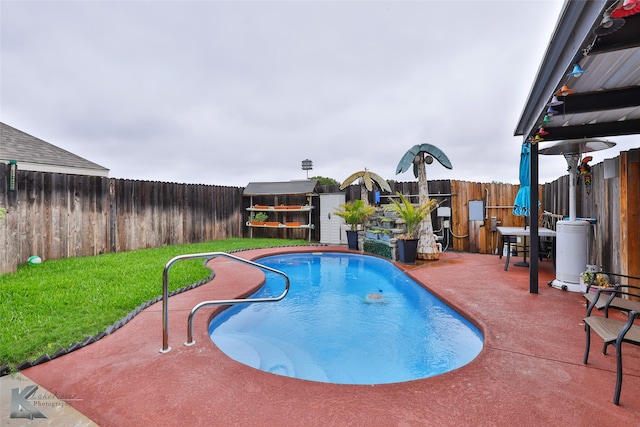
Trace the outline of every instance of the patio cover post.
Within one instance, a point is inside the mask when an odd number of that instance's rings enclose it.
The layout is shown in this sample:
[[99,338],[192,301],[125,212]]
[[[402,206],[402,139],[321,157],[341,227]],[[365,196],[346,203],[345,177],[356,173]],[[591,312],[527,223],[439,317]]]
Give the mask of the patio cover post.
[[[559,84],[566,76],[567,71],[582,55],[583,50],[587,45],[591,33],[596,25],[600,22],[610,0],[593,0],[589,1],[575,0],[565,0],[560,16],[535,80],[514,133],[516,136],[521,135],[526,139],[533,136],[546,111],[546,105],[549,101],[549,97],[559,88]],[[537,246],[538,230],[536,217],[535,225],[531,220],[530,237],[530,242],[536,242],[535,248],[531,245],[530,260],[530,293],[538,293],[538,250]],[[537,206],[538,194],[538,147],[532,143],[530,167],[531,171],[530,191],[531,208]]]
[[530,234],[529,240],[530,256],[529,264],[530,282],[530,293],[538,294],[538,267],[539,245],[538,227],[539,209],[538,202],[539,198],[538,181],[539,177],[538,168],[538,144],[532,142],[530,152],[530,208],[529,212]]

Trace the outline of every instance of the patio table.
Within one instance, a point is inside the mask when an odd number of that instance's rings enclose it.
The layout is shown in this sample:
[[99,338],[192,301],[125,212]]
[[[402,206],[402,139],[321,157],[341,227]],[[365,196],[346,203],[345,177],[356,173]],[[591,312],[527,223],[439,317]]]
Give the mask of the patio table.
[[[509,263],[511,252],[511,243],[515,243],[512,238],[517,237],[524,237],[525,248],[522,262],[516,262],[515,265],[528,267],[530,265],[526,260],[526,240],[530,235],[530,228],[528,227],[497,227],[498,232],[502,235],[503,248],[505,243],[507,243],[507,253],[505,262],[504,271],[508,270]],[[545,227],[538,227],[538,235],[539,239],[543,237],[551,237],[553,241],[552,253],[552,257],[555,266],[555,243],[556,231]]]

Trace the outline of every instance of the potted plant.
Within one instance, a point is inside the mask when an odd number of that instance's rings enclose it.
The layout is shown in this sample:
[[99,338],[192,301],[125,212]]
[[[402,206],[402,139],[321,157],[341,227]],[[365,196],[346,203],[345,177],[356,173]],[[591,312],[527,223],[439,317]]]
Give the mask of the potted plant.
[[340,210],[333,213],[343,218],[348,225],[350,225],[350,230],[347,230],[348,248],[358,250],[358,244],[357,231],[358,225],[363,224],[375,211],[375,207],[365,204],[363,200],[360,199],[340,205]]
[[583,271],[580,275],[580,281],[581,279],[580,287],[582,292],[586,292],[589,291],[593,292],[597,292],[598,288],[606,289],[611,286],[609,282],[609,276],[600,272],[587,270],[588,271]]
[[387,209],[397,214],[405,223],[407,229],[406,233],[398,236],[398,240],[399,259],[401,263],[414,264],[417,254],[417,248],[418,240],[415,233],[422,220],[426,218],[437,206],[437,201],[434,199],[430,199],[425,203],[417,207],[412,204],[403,194],[397,193],[400,200],[392,200],[393,204],[387,207]]
[[264,225],[266,220],[268,219],[268,215],[266,213],[262,212],[252,212],[250,216],[249,221],[251,225]]

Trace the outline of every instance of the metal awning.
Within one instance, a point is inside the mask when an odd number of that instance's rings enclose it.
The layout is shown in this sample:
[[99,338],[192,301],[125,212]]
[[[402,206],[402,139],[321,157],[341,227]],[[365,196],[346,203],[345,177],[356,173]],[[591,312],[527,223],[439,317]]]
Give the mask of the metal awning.
[[[522,135],[526,139],[533,139],[542,127],[547,134],[541,137],[547,141],[618,135],[640,134],[640,13],[625,17],[623,25],[617,30],[609,34],[602,24],[604,13],[611,13],[623,4],[621,0],[566,0],[555,30],[515,132],[516,136]],[[548,104],[565,85],[574,92],[565,96],[558,94],[556,98],[564,104],[552,107],[557,113],[546,120]],[[576,64],[586,72],[578,77],[571,75]]]
[[[607,15],[615,15],[623,5],[623,0],[566,0],[561,11],[558,21],[514,134],[531,143],[531,207],[538,201],[538,142],[545,141],[570,140],[620,135],[640,134],[640,13],[623,17],[624,21],[611,21]],[[538,245],[531,245],[530,264],[530,293],[538,293]],[[532,221],[529,242],[538,242],[538,222]],[[563,104],[550,107],[557,112],[550,116],[548,109],[555,96]],[[573,74],[576,65],[587,72],[579,76]],[[569,93],[561,91],[565,85],[570,89]]]
[[315,193],[315,189],[318,182],[317,180],[294,180],[296,181],[280,182],[252,182],[247,185],[242,196],[284,195],[311,195]]

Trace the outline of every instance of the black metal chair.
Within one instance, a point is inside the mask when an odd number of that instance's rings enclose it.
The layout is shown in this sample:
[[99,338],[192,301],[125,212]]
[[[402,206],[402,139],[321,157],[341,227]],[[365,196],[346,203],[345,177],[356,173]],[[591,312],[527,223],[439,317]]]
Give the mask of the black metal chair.
[[608,276],[611,282],[611,278],[626,279],[627,282],[633,280],[640,285],[640,277],[626,275],[606,272],[598,272],[592,276],[590,283],[587,283],[586,292],[582,295],[591,305],[595,300],[595,307],[599,310],[605,310],[605,317],[609,317],[608,308],[614,308],[626,311],[640,311],[640,286],[631,285],[627,284],[611,283],[611,288],[618,289],[628,292],[629,296],[637,298],[637,299],[622,298],[613,293],[606,290],[596,299],[596,293],[591,290],[596,287],[594,283],[596,279],[596,274],[603,274]]
[[545,237],[539,236],[539,258],[542,262],[544,259],[551,260],[555,269],[555,237]]
[[615,405],[619,405],[623,373],[622,368],[622,343],[627,343],[640,346],[640,324],[634,324],[635,320],[640,318],[640,311],[630,311],[626,322],[621,321],[601,316],[593,316],[592,312],[600,298],[601,294],[606,291],[612,292],[612,296],[605,302],[605,312],[607,312],[610,303],[615,298],[621,298],[635,295],[618,289],[611,288],[598,289],[595,297],[587,309],[587,317],[584,318],[586,334],[586,344],[583,363],[587,365],[589,356],[591,332],[592,330],[603,339],[604,343],[602,352],[606,355],[607,347],[612,344],[615,345],[616,353],[616,383],[613,401]]
[[[500,248],[504,248],[505,244],[507,245],[507,251],[505,264],[504,269],[506,272],[508,269],[510,258],[512,251],[512,244],[515,249],[517,246],[517,237],[508,235],[501,235],[502,238]],[[499,251],[499,259],[502,259],[503,253],[502,251]]]

